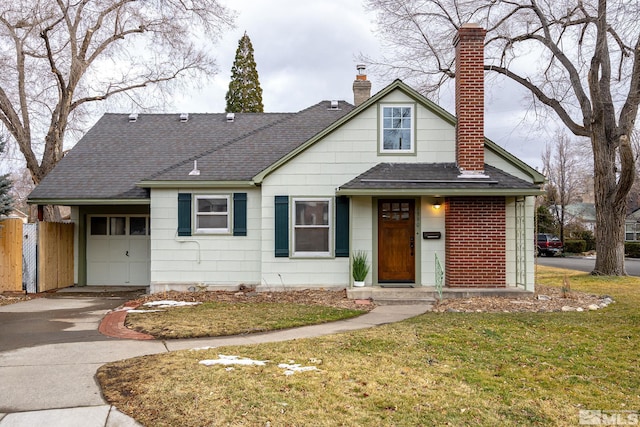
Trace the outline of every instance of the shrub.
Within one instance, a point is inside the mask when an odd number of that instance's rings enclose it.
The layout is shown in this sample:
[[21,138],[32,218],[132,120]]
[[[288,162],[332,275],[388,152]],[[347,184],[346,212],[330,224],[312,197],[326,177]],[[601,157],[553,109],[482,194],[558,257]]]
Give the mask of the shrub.
[[353,253],[352,267],[352,271],[353,277],[355,281],[364,281],[369,271],[369,265],[367,253],[364,251],[358,251]]
[[571,253],[581,253],[586,251],[587,245],[586,241],[584,240],[566,240],[564,244],[564,252]]
[[634,242],[625,242],[625,255],[631,258],[640,258],[640,243]]

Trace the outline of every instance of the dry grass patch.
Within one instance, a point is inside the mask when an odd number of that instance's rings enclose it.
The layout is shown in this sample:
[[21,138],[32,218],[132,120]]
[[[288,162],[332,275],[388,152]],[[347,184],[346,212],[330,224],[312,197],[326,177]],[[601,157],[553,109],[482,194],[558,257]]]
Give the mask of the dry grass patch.
[[208,302],[196,306],[171,308],[160,312],[138,313],[129,313],[126,318],[126,326],[131,329],[152,335],[160,339],[186,338],[235,335],[276,330],[335,321],[355,317],[364,313],[364,311],[344,309],[317,305],[306,305],[286,303],[244,303]]
[[[288,342],[223,348],[214,350],[185,351],[128,360],[103,366],[98,374],[106,399],[147,426],[252,425],[349,426],[393,425],[564,426],[577,425],[579,409],[639,411],[640,405],[640,278],[601,278],[570,272],[572,289],[613,296],[617,302],[602,310],[578,313],[430,313],[396,324],[333,336]],[[219,353],[270,361],[266,366],[208,367],[199,364],[200,359],[216,359]],[[565,272],[540,267],[539,280],[549,286],[561,286]],[[318,371],[301,372],[286,376],[276,364],[291,362],[319,367]]]

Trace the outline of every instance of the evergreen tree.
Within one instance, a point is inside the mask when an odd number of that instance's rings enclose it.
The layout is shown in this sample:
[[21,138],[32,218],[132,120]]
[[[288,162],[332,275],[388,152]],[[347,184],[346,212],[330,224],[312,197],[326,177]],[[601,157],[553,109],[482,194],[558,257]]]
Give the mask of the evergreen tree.
[[[0,175],[0,215],[7,215],[11,212],[13,203],[13,199],[9,192],[11,186],[11,182],[8,178],[8,174]],[[0,155],[4,150],[5,142],[2,140],[0,140]]]
[[249,37],[245,32],[243,36],[239,41],[234,62],[231,70],[232,74],[228,91],[225,97],[226,101],[226,112],[263,112],[262,94],[255,62],[253,47]]

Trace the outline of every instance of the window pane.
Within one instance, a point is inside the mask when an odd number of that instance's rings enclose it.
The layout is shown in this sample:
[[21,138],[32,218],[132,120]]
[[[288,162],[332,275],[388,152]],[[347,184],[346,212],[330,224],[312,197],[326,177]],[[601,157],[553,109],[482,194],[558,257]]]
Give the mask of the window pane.
[[92,217],[90,226],[91,228],[91,235],[107,235],[107,218],[105,217]]
[[125,235],[126,233],[126,218],[124,217],[113,217],[111,218],[110,219],[110,235]]
[[223,213],[227,212],[227,198],[199,198],[197,202],[198,206],[197,205],[198,212],[212,212]]
[[329,228],[324,227],[322,228],[297,228],[295,231],[295,252],[329,252]]
[[383,134],[383,148],[387,150],[395,150],[399,149],[399,140],[397,131],[385,130]]
[[326,201],[296,201],[295,205],[296,218],[295,225],[329,225],[329,203]]
[[197,217],[197,229],[227,229],[227,215],[202,215]]
[[411,119],[411,107],[383,107],[383,119],[382,146],[383,150],[412,150]]
[[129,235],[146,235],[146,217],[130,217],[130,224]]

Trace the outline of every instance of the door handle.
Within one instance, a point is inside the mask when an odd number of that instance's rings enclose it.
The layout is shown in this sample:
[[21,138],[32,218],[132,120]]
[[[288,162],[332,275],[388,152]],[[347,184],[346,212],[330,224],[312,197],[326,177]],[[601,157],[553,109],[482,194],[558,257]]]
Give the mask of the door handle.
[[129,251],[126,251],[125,255],[128,257],[129,257]]

